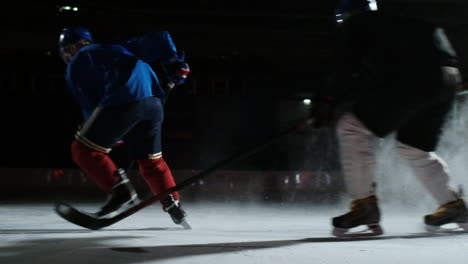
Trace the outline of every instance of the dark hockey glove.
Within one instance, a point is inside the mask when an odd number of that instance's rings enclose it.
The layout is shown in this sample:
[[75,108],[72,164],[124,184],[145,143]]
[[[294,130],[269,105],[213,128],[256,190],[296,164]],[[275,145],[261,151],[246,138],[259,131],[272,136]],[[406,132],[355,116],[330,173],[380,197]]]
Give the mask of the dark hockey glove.
[[313,128],[319,128],[328,127],[335,121],[337,117],[336,108],[336,101],[333,97],[326,96],[322,97],[319,97],[314,100],[310,113],[310,117]]
[[170,86],[180,85],[186,82],[188,76],[190,72],[190,68],[189,66],[185,61],[185,55],[183,51],[177,53],[174,57],[170,59],[168,63],[164,64],[164,69],[166,73]]

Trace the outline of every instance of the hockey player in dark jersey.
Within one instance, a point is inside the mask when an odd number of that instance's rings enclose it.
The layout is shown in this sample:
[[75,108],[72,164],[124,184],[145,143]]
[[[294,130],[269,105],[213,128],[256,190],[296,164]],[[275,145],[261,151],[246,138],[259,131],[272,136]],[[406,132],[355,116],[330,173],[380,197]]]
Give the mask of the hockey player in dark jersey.
[[384,137],[395,131],[398,152],[410,166],[412,171],[440,206],[436,212],[425,216],[424,220],[428,230],[439,230],[443,224],[457,223],[468,231],[468,213],[464,200],[449,187],[449,174],[446,163],[433,152],[437,146],[443,123],[453,103],[457,86],[462,81],[457,66],[457,56],[443,30],[425,21],[386,14],[378,9],[376,0],[342,0],[336,14],[336,20],[339,25],[340,37],[336,53],[336,62],[332,85],[317,93],[315,106],[312,111],[315,127],[328,126],[336,115],[337,106],[347,105],[338,117],[336,129],[346,187],[352,199],[350,212],[332,219],[333,234],[337,236],[355,235],[349,229],[362,225],[368,225],[370,232],[366,235],[378,235],[383,233],[380,223],[380,215],[374,182],[376,162],[371,140],[374,136]]
[[[81,26],[62,29],[59,41],[60,54],[67,65],[66,72],[67,85],[80,107],[84,120],[71,145],[72,160],[93,180],[102,191],[109,194],[106,203],[96,214],[103,217],[138,202],[138,197],[124,170],[120,169],[109,156],[113,146],[122,141],[127,145],[131,157],[136,163],[138,170],[153,193],[157,194],[175,186],[174,178],[162,155],[161,138],[161,129],[164,116],[163,108],[164,100],[164,91],[156,74],[148,63],[159,61],[166,70],[171,86],[184,83],[190,71],[182,52],[178,51],[167,31],[156,32],[132,39],[121,44],[95,44],[89,30]],[[179,202],[179,194],[175,192],[160,201],[164,211],[169,213],[174,223],[187,226],[186,215]]]

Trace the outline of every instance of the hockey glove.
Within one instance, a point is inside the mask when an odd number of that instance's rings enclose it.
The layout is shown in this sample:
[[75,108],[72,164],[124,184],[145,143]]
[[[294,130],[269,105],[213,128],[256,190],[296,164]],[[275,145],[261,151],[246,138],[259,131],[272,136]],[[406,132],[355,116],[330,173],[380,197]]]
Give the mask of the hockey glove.
[[310,112],[310,119],[313,120],[311,125],[315,128],[319,128],[328,127],[335,121],[337,117],[336,110],[336,102],[334,98],[327,96],[323,97],[319,97],[314,100],[312,108]]
[[171,84],[176,85],[180,85],[186,82],[187,77],[190,73],[190,69],[189,65],[185,62],[185,55],[183,51],[182,52],[178,52],[174,57],[169,60],[169,62],[164,64],[164,70],[166,73],[168,79],[168,83]]

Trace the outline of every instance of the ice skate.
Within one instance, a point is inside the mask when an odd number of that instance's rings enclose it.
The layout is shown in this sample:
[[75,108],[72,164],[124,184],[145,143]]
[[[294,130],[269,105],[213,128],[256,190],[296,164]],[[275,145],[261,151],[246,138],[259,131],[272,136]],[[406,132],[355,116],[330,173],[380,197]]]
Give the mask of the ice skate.
[[[426,226],[426,230],[430,232],[458,232],[456,231],[468,232],[468,211],[465,203],[463,199],[458,199],[456,200],[439,206],[437,210],[433,213],[424,217],[424,221]],[[451,224],[457,225],[457,227],[443,227]]]
[[[377,236],[383,234],[383,230],[379,224],[380,218],[380,211],[377,205],[377,200],[376,196],[370,196],[363,199],[359,199],[352,201],[351,206],[351,211],[343,215],[336,217],[332,218],[332,223],[334,228],[332,234],[338,237],[348,237],[371,236]],[[355,232],[349,230],[356,227],[366,225],[368,229],[361,231]]]
[[175,200],[173,196],[169,194],[169,196],[162,200],[161,201],[164,211],[168,213],[175,224],[181,225],[185,227],[187,229],[191,229],[191,227],[186,220],[187,216],[186,212],[182,209],[181,205],[178,200]]
[[139,202],[137,194],[134,188],[122,169],[117,172],[122,180],[115,185],[114,186],[111,193],[108,197],[105,204],[96,214],[97,216],[102,217],[112,217],[113,214],[118,213],[119,209],[123,209],[135,204]]

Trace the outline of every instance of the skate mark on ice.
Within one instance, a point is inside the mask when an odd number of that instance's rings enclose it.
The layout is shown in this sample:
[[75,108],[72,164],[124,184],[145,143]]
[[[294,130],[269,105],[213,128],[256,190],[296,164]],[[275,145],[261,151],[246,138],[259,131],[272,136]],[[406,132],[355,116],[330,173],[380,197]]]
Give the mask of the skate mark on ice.
[[296,244],[301,243],[301,240],[280,240],[276,241],[266,241],[244,242],[222,243],[192,244],[180,245],[160,246],[138,247],[118,247],[110,248],[111,251],[138,253],[152,253],[152,255],[156,253],[162,259],[173,258],[174,254],[178,257],[197,255],[213,254],[235,252],[250,250],[274,248],[289,246]]
[[[330,243],[341,242],[364,241],[378,240],[401,239],[419,239],[451,236],[458,235],[462,235],[462,233],[443,234],[421,233],[412,233],[414,234],[394,235],[386,235],[374,237],[326,237],[308,238],[293,240],[283,240],[263,241],[243,242],[221,243],[193,244],[182,245],[160,246],[138,247],[114,247],[109,249],[113,251],[139,253],[155,253],[159,254],[166,253],[169,255],[176,254],[180,257],[184,256],[233,252],[247,250],[276,248],[308,243]],[[165,258],[163,254],[161,256],[161,258]]]
[[313,243],[320,242],[337,242],[360,241],[379,240],[402,239],[419,239],[430,238],[443,237],[461,235],[467,235],[468,233],[464,232],[464,233],[460,232],[440,233],[420,232],[422,233],[414,233],[398,235],[391,235],[369,236],[360,236],[338,237],[333,237],[311,238],[303,239],[304,242],[309,242]]

